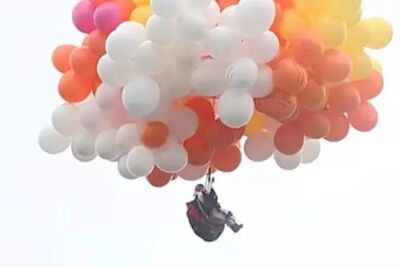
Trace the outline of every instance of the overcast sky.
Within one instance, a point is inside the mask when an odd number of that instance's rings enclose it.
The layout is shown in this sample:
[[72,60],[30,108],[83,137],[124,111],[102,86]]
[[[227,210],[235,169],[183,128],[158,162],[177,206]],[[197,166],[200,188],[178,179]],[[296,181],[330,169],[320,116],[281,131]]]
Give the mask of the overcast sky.
[[[178,180],[162,190],[153,189],[144,181],[127,181],[117,175],[115,165],[98,160],[89,164],[78,163],[68,152],[58,156],[45,155],[37,145],[37,136],[42,127],[49,122],[51,113],[61,102],[57,92],[58,73],[53,70],[49,60],[52,50],[61,43],[80,43],[82,38],[72,25],[69,15],[76,0],[32,0],[8,1],[3,0],[0,10],[0,83],[1,87],[0,126],[0,266],[15,267],[129,267],[191,266],[230,266],[315,267],[400,266],[400,166],[399,162],[400,132],[399,32],[397,27],[395,38],[390,47],[375,54],[382,59],[386,83],[383,94],[374,102],[380,113],[380,123],[374,132],[362,134],[352,131],[348,139],[338,144],[323,143],[322,155],[314,164],[302,167],[293,172],[285,172],[278,169],[273,162],[255,164],[245,161],[234,174],[217,176],[216,188],[223,206],[234,211],[239,221],[246,226],[237,236],[228,230],[217,243],[204,243],[192,233],[185,216],[185,202],[190,200],[194,184]],[[399,2],[391,0],[364,0],[365,14],[369,16],[384,16],[396,26],[400,25]]]

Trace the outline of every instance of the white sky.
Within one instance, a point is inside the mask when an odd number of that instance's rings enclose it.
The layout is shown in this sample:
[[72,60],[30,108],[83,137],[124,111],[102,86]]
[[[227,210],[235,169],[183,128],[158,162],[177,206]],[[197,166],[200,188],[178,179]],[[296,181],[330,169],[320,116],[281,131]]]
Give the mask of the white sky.
[[[118,177],[115,165],[102,161],[86,164],[79,163],[68,153],[57,156],[47,156],[37,147],[37,136],[42,127],[50,121],[50,114],[61,101],[57,93],[59,74],[54,71],[49,60],[52,50],[63,42],[81,43],[81,36],[72,26],[69,15],[76,0],[32,0],[9,1],[2,0],[0,22],[0,75],[2,98],[0,109],[1,132],[0,137],[0,266],[15,267],[123,267],[131,266],[148,267],[173,266],[230,266],[317,267],[400,266],[400,127],[399,36],[400,32],[397,27],[394,41],[386,50],[376,53],[382,60],[386,82],[384,93],[374,102],[380,112],[380,124],[373,132],[366,134],[352,132],[347,140],[335,145],[324,143],[321,157],[314,164],[289,172],[280,171],[273,162],[258,164],[244,162],[238,171],[228,175],[218,175],[216,187],[224,207],[232,209],[245,228],[237,236],[227,230],[218,242],[212,244],[204,243],[192,233],[185,216],[185,202],[190,200],[194,184],[182,181],[174,182],[164,189],[156,190],[143,181],[128,181]],[[365,12],[368,16],[385,16],[396,27],[400,26],[399,2],[391,0],[364,0]]]

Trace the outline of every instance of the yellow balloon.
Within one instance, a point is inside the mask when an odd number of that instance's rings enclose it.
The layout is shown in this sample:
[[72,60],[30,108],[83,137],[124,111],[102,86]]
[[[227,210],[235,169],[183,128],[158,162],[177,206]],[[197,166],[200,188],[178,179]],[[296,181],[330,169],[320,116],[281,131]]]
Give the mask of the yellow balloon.
[[265,114],[255,111],[251,120],[246,126],[245,135],[248,136],[257,134],[264,130],[265,122],[266,117]]
[[373,69],[378,71],[382,73],[383,68],[380,62],[378,62],[380,61],[374,58],[372,58],[372,65]]
[[147,21],[152,14],[152,11],[150,7],[151,6],[145,5],[141,6],[139,6],[131,13],[130,20],[133,21],[137,22],[143,25],[144,25],[148,22]]
[[297,11],[297,10],[293,8],[291,9],[285,10],[282,15],[282,18],[280,26],[280,34],[285,40],[289,40],[298,32],[308,27],[308,23],[307,18]]
[[352,72],[350,76],[351,79],[354,80],[362,79],[368,77],[368,76],[373,70],[373,66],[372,61],[370,56],[364,52],[362,52],[352,56],[353,66]]
[[318,0],[294,0],[294,5],[297,10],[311,19],[314,19],[324,11],[324,1]]
[[385,20],[381,18],[374,18],[367,21],[368,24],[371,32],[371,38],[367,46],[372,49],[378,49],[383,48],[388,45],[391,41],[393,36],[393,29],[391,25]]
[[145,5],[150,6],[150,0],[134,0],[135,4],[138,6]]
[[360,21],[362,17],[362,10],[360,6],[354,13],[350,14],[344,18],[346,23],[349,28],[356,26]]
[[319,33],[324,42],[326,48],[335,48],[339,47],[343,45],[347,35],[347,27],[345,23],[341,20],[337,18],[325,16],[319,19],[314,23],[312,27]]
[[367,45],[370,41],[371,37],[371,33],[370,28],[367,22],[366,21],[362,21],[359,23],[354,27],[349,29],[348,32],[346,40],[344,45],[344,49],[348,52],[352,54],[357,53],[363,50],[363,48],[367,46]]
[[344,20],[348,17],[355,13],[361,6],[361,0],[324,0],[325,2],[326,7],[329,14],[334,15]]

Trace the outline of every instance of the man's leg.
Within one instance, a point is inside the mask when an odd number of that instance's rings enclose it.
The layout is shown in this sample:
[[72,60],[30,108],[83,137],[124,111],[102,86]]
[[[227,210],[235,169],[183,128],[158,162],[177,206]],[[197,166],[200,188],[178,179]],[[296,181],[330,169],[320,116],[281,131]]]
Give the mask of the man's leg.
[[232,212],[220,208],[218,209],[213,209],[215,210],[215,214],[220,218],[224,218],[224,220],[227,226],[229,227],[236,233],[244,226],[241,224],[239,225],[236,221],[236,220]]

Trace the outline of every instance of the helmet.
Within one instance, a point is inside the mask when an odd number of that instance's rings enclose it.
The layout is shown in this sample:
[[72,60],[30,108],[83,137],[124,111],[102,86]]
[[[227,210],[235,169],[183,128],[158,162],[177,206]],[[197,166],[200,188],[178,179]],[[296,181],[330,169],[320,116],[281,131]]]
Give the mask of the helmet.
[[197,186],[196,184],[195,190],[196,192],[200,192],[201,191],[204,189],[204,185],[202,184],[198,184]]

